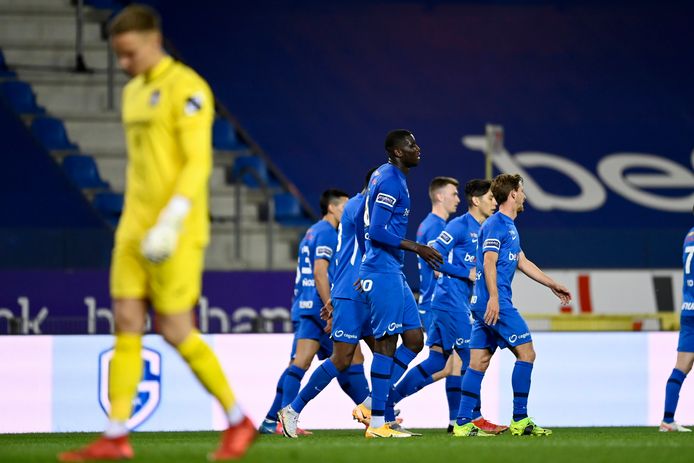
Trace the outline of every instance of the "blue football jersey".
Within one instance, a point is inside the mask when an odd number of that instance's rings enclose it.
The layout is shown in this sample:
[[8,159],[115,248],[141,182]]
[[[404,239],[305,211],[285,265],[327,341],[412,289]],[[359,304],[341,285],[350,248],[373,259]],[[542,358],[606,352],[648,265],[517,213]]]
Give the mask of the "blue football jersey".
[[683,246],[683,266],[684,270],[683,293],[683,302],[681,312],[683,316],[694,316],[694,231],[694,226],[688,233],[685,238]]
[[365,203],[363,193],[359,193],[348,200],[345,204],[341,222],[338,228],[338,237],[335,257],[330,265],[334,267],[332,271],[332,286],[331,297],[364,301],[363,295],[354,289],[353,285],[359,279],[359,270],[364,250],[364,231],[363,218]]
[[381,273],[401,273],[404,262],[404,251],[399,248],[400,242],[405,238],[410,210],[410,199],[405,176],[403,172],[392,164],[387,163],[379,167],[372,175],[366,195],[366,205],[364,215],[366,253],[361,268],[368,272]]
[[[314,262],[319,259],[324,259],[331,263],[333,258],[337,244],[337,230],[327,221],[321,220],[309,228],[299,246],[299,264],[301,276],[301,290],[299,296],[299,308],[301,315],[312,314],[318,314],[323,304],[316,289],[314,275]],[[328,279],[332,281],[330,274]]]
[[[447,310],[461,310],[468,311],[473,286],[472,281],[460,278],[461,275],[468,276],[471,270],[476,267],[476,254],[480,224],[469,212],[461,216],[453,219],[439,235],[432,246],[444,256],[445,264],[440,268],[443,273],[437,282],[433,298],[435,308]],[[449,273],[449,269],[457,271]]]
[[299,321],[300,317],[299,305],[301,288],[302,288],[301,283],[302,282],[301,273],[300,263],[298,259],[297,264],[295,282],[293,293],[291,309],[290,313],[291,317],[291,321],[295,322]]
[[[426,245],[433,245],[436,239],[446,226],[446,221],[442,218],[435,214],[430,212],[424,220],[420,224],[417,231],[416,240],[418,243]],[[422,258],[418,256],[418,265],[420,281],[420,291],[419,304],[430,302],[436,287],[436,279],[434,275],[434,271]]]
[[513,219],[502,213],[496,212],[480,227],[476,259],[477,280],[474,286],[474,294],[471,307],[476,311],[485,311],[489,297],[483,269],[484,259],[484,253],[490,251],[498,253],[497,268],[497,283],[500,311],[512,309],[512,290],[511,286],[521,251],[520,238]]

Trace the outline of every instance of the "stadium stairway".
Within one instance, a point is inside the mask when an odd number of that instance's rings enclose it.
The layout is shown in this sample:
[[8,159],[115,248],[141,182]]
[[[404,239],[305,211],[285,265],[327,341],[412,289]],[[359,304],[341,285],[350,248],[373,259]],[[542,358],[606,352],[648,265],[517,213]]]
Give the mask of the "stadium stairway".
[[[17,78],[31,84],[39,103],[53,116],[63,120],[71,140],[78,144],[81,151],[94,157],[100,175],[116,193],[124,190],[126,157],[125,143],[119,115],[121,92],[127,80],[122,73],[116,72],[114,90],[114,108],[109,110],[107,81],[108,47],[102,33],[102,23],[111,15],[109,11],[85,7],[84,40],[84,60],[90,72],[75,72],[76,59],[75,46],[76,27],[75,8],[69,0],[0,0],[0,46],[8,66],[17,73]],[[206,258],[207,269],[267,269],[267,224],[260,220],[266,200],[263,193],[258,188],[241,187],[241,257],[235,257],[235,230],[233,226],[236,188],[227,181],[235,158],[244,151],[216,151],[210,183],[210,212],[212,220],[212,235]],[[295,250],[302,226],[281,226],[274,222],[274,253],[272,269],[293,269],[296,264]]]

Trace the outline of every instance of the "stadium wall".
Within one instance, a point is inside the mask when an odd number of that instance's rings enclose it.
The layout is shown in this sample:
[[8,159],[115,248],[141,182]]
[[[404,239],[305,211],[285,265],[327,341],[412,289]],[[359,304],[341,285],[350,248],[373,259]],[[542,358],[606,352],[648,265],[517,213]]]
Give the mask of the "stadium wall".
[[[336,186],[355,193],[367,169],[386,160],[382,149],[385,131],[399,126],[413,129],[422,148],[422,163],[408,175],[412,202],[409,237],[430,209],[425,188],[435,175],[452,175],[463,180],[484,175],[484,156],[477,148],[463,147],[461,137],[483,135],[486,122],[504,126],[507,155],[494,159],[495,171],[524,172],[528,189],[527,211],[517,221],[526,254],[541,266],[556,268],[674,268],[680,265],[682,238],[692,224],[694,177],[692,153],[694,91],[689,78],[694,72],[691,48],[694,32],[688,19],[694,14],[692,2],[554,1],[333,1],[224,3],[202,0],[196,2],[156,1],[163,14],[165,31],[185,58],[209,80],[217,95],[314,204],[323,189]],[[418,288],[414,259],[408,258],[408,280]]]
[[[547,426],[656,426],[662,417],[665,384],[675,362],[677,333],[581,333],[563,334],[537,333],[533,335],[538,356],[533,373],[533,390],[529,404],[530,413]],[[109,336],[35,336],[31,337],[0,337],[0,358],[5,359],[0,377],[0,433],[101,431],[106,422],[107,395],[105,390],[108,354],[114,340]],[[146,377],[140,385],[132,423],[141,431],[161,431],[222,429],[226,423],[223,414],[197,382],[174,350],[158,336],[145,336]],[[292,337],[288,335],[207,335],[206,339],[218,355],[245,410],[256,423],[262,419],[273,398],[277,379],[286,366]],[[483,415],[495,422],[509,422],[512,405],[511,374],[515,358],[507,351],[503,351],[493,359],[483,384]],[[349,413],[353,405],[334,381],[302,413],[301,426],[308,429],[357,428]],[[408,427],[444,427],[448,422],[444,383],[440,381],[401,403],[402,415]],[[678,421],[694,422],[694,382],[684,382],[678,412]],[[371,356],[366,354],[367,372]]]
[[[112,331],[111,302],[108,289],[108,272],[104,270],[82,271],[0,271],[0,333],[49,334],[104,334]],[[619,270],[560,270],[548,272],[552,277],[566,285],[575,297],[570,307],[561,307],[557,298],[548,290],[519,272],[513,283],[514,303],[525,314],[558,314],[562,313],[608,315],[647,314],[669,313],[675,316],[679,313],[682,299],[682,272],[678,270]],[[291,272],[223,272],[207,271],[203,277],[203,294],[194,310],[202,332],[213,333],[288,332],[292,329],[290,319],[291,297],[295,274]],[[660,324],[638,326],[638,329],[658,330]],[[532,328],[550,330],[550,326],[530,323]]]

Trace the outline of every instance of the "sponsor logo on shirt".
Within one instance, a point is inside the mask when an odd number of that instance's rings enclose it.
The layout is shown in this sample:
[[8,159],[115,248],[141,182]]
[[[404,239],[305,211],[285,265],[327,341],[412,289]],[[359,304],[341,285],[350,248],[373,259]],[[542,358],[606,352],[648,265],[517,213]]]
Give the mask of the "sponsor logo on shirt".
[[299,308],[302,309],[312,309],[313,307],[313,301],[300,301],[299,304]]
[[390,323],[388,327],[388,331],[394,331],[397,329],[402,328],[402,326],[404,325],[393,322],[394,323]]
[[410,212],[409,208],[406,208],[403,213],[404,218],[405,217],[408,217]]
[[315,280],[313,279],[303,279],[302,282],[302,286],[305,287],[315,287]]
[[490,249],[495,249],[498,251],[500,248],[500,241],[497,239],[493,239],[489,238],[491,239],[486,239],[483,244],[483,249],[492,248]]
[[458,338],[457,338],[455,342],[455,345],[458,346],[462,346],[470,343],[470,339]]
[[520,335],[518,335],[514,334],[509,337],[508,340],[510,343],[514,343],[519,340],[522,340],[529,337],[531,333],[527,332]]
[[377,203],[385,205],[389,207],[394,207],[397,201],[396,198],[390,195],[383,193],[379,193],[377,197],[376,198],[375,203]]
[[509,261],[518,261],[518,254],[512,253],[514,252],[509,252],[509,256],[508,257]]
[[511,234],[511,239],[514,240],[517,238],[517,232],[515,230],[511,229],[509,231],[510,236]]
[[683,311],[690,311],[694,310],[694,302],[683,302],[681,309]]
[[438,238],[438,239],[446,245],[450,244],[452,242],[453,238],[448,232],[444,231],[442,231]]
[[333,255],[333,250],[328,246],[318,246],[316,249],[316,257],[324,257],[331,258]]
[[476,233],[470,233],[471,242],[474,244],[476,244],[478,241],[478,234]]
[[468,262],[473,263],[476,261],[476,257],[473,255],[468,254],[470,253],[466,253],[464,258],[464,262]]

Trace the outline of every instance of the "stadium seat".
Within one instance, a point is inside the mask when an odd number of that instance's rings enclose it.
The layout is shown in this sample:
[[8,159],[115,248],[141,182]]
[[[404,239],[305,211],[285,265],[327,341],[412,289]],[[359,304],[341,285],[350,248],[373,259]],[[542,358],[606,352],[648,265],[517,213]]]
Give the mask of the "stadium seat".
[[115,227],[117,224],[123,209],[124,199],[123,194],[111,192],[102,192],[96,194],[93,199],[92,204],[100,213],[105,220],[110,224]]
[[45,113],[45,109],[38,105],[34,94],[30,85],[24,82],[15,80],[16,81],[8,81],[0,83],[0,93],[15,112],[19,114],[40,115]]
[[12,78],[16,77],[16,74],[8,68],[5,59],[3,52],[0,49],[0,78]]
[[303,214],[300,204],[296,197],[290,193],[279,193],[274,195],[275,209],[275,221],[283,225],[290,226],[310,225],[310,219]]
[[233,151],[245,149],[248,147],[243,142],[239,140],[235,128],[228,120],[222,118],[218,118],[214,121],[213,130],[213,145],[216,150]]
[[97,9],[119,10],[123,8],[123,5],[117,0],[85,0],[84,4]]
[[65,173],[79,188],[103,189],[107,189],[111,186],[100,177],[97,165],[95,161],[91,156],[85,155],[68,155],[63,159],[62,166]]
[[233,181],[240,181],[250,188],[260,188],[263,186],[269,186],[269,176],[267,167],[265,163],[260,157],[251,155],[252,156],[240,156],[235,159],[232,169],[232,177]]
[[51,117],[40,117],[33,120],[31,126],[31,132],[45,149],[49,151],[79,151],[79,147],[70,141],[62,121]]

